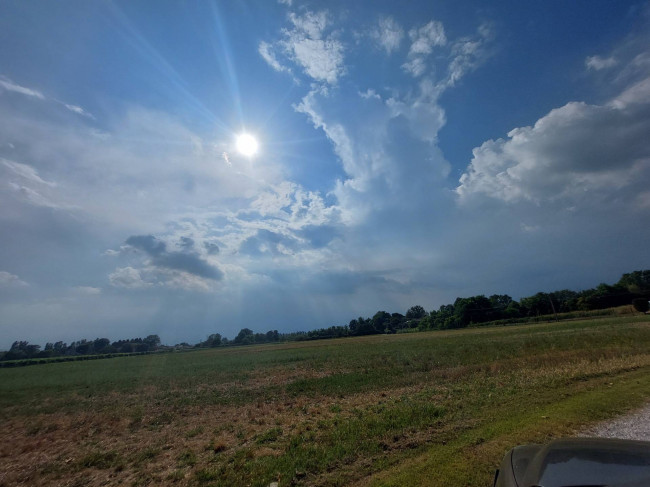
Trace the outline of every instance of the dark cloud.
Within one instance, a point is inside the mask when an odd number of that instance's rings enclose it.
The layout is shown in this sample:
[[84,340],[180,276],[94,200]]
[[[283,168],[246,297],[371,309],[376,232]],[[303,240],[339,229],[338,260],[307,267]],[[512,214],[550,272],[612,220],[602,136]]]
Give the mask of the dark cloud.
[[219,254],[220,250],[219,246],[215,243],[211,242],[204,242],[204,246],[206,249],[208,254],[210,255],[214,255]]
[[[132,236],[127,239],[126,243],[131,246],[147,253],[152,259],[151,263],[155,266],[173,270],[181,271],[201,277],[214,280],[221,280],[224,276],[222,271],[217,267],[204,260],[197,254],[193,252],[183,251],[179,252],[175,251],[168,252],[164,242],[151,235],[145,236]],[[192,248],[194,243],[193,239],[185,237],[181,237],[182,246],[188,249]]]
[[195,243],[193,239],[189,237],[180,237],[180,246],[185,250],[190,250],[194,248]]
[[154,257],[166,252],[166,244],[158,239],[151,235],[147,235],[145,236],[131,236],[126,240],[126,244],[145,252],[153,257]]
[[254,256],[266,254],[278,255],[283,253],[279,247],[281,245],[287,249],[294,250],[297,248],[297,242],[294,238],[264,229],[260,229],[255,235],[248,238],[241,244],[239,251],[244,254]]
[[202,259],[196,254],[192,253],[174,252],[168,252],[156,256],[153,260],[154,265],[170,269],[182,271],[205,278],[216,280],[221,280],[223,277],[223,273],[221,270]]

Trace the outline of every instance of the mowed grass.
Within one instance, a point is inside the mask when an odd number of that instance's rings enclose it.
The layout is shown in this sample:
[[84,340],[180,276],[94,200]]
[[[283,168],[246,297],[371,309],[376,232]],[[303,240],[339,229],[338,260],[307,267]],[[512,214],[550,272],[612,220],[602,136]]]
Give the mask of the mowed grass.
[[546,440],[556,436],[574,434],[589,424],[621,413],[650,399],[650,317],[640,316],[440,332],[380,336],[118,358],[110,360],[60,363],[0,370],[0,485],[237,485],[266,486],[275,481],[281,485],[490,485],[494,469],[507,449],[521,442]]

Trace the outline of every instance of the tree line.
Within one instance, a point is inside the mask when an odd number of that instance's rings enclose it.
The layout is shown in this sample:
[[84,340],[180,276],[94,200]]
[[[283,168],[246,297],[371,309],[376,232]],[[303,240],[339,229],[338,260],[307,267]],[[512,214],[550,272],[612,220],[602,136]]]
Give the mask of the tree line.
[[45,359],[59,357],[74,357],[78,356],[135,353],[140,353],[156,351],[161,347],[161,341],[158,335],[150,335],[145,338],[137,338],[121,340],[112,342],[107,338],[98,338],[94,340],[83,339],[69,344],[60,341],[53,343],[47,343],[42,350],[40,345],[31,344],[27,341],[15,341],[8,352],[0,352],[0,361],[31,359]]
[[420,305],[411,306],[405,314],[378,311],[371,317],[360,317],[353,319],[346,325],[338,325],[307,331],[280,333],[275,329],[262,334],[245,327],[231,340],[218,333],[211,334],[206,339],[193,345],[185,342],[171,347],[162,345],[158,335],[116,341],[112,342],[106,338],[76,341],[69,344],[63,342],[47,343],[44,348],[25,341],[15,341],[9,351],[0,353],[0,361],[28,359],[40,359],[123,353],[145,353],[165,350],[225,347],[291,341],[297,341],[413,331],[454,329],[493,322],[506,321],[513,322],[524,319],[561,313],[596,310],[631,304],[640,312],[647,312],[650,295],[650,270],[640,270],[625,274],[613,285],[601,284],[594,288],[577,292],[565,289],[548,293],[540,292],[517,301],[505,294],[480,295],[456,299],[453,304],[447,304],[428,312]]
[[[353,319],[346,325],[338,325],[313,330],[279,334],[276,330],[266,333],[255,333],[247,328],[242,329],[234,340],[230,341],[217,335],[213,335],[196,346],[205,347],[269,343],[275,341],[295,341],[395,333],[411,330],[434,330],[455,329],[492,322],[507,321],[513,322],[528,318],[572,312],[597,310],[632,304],[640,312],[648,312],[648,301],[650,297],[650,270],[640,270],[625,274],[613,285],[601,284],[594,288],[577,292],[566,289],[550,292],[540,292],[517,301],[508,295],[495,294],[488,297],[480,295],[456,299],[453,304],[441,305],[439,309],[428,312],[420,305],[411,306],[404,314],[394,312],[378,311],[371,317],[360,317]],[[210,337],[219,336],[217,342]]]

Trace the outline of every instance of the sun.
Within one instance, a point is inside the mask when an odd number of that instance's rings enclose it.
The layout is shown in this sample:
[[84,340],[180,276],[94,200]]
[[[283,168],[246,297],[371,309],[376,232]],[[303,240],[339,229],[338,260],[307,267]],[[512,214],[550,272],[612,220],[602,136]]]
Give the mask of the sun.
[[236,139],[236,147],[239,153],[247,157],[250,157],[256,154],[258,150],[258,143],[256,139],[251,134],[245,133],[239,134]]

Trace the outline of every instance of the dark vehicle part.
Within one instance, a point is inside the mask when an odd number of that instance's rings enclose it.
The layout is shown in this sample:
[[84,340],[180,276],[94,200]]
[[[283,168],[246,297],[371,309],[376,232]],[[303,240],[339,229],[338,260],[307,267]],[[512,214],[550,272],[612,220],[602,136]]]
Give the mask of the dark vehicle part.
[[555,440],[545,445],[534,444],[515,447],[505,455],[495,475],[494,487],[631,487],[650,486],[650,442],[599,438],[569,438]]

